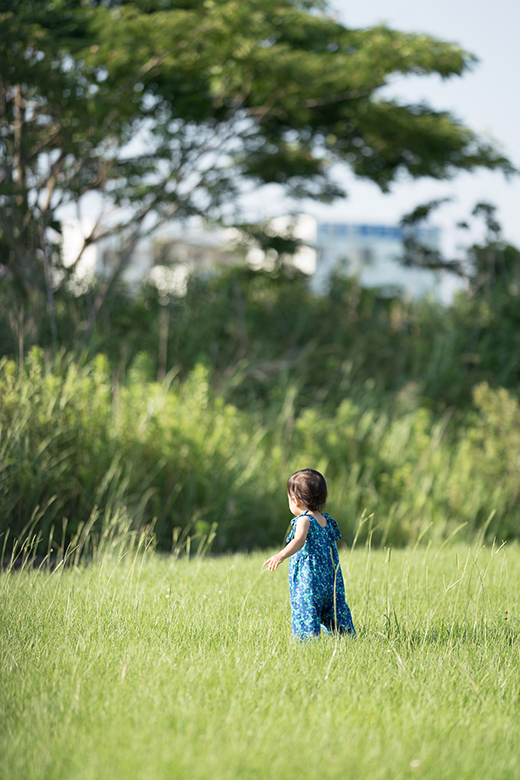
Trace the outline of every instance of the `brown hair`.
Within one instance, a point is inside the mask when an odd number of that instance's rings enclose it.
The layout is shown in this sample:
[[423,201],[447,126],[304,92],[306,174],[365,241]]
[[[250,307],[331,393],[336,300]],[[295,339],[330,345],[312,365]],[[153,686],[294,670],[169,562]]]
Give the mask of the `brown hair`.
[[325,479],[321,473],[313,469],[304,469],[296,472],[290,477],[287,483],[287,489],[288,495],[296,497],[305,507],[311,510],[319,511],[324,508],[327,500],[327,487]]

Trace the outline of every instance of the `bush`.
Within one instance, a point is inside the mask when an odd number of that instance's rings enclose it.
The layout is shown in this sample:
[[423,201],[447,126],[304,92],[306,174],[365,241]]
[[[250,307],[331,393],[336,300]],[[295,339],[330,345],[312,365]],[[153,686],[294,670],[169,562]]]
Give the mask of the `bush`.
[[184,382],[171,374],[161,383],[150,381],[148,359],[138,355],[122,386],[110,376],[108,361],[100,355],[83,367],[69,354],[49,364],[40,350],[34,348],[26,361],[22,378],[15,363],[4,359],[0,365],[0,531],[14,538],[33,522],[42,536],[41,549],[71,538],[95,516],[100,520],[124,510],[137,528],[154,521],[159,548],[169,550],[178,528],[189,534],[207,534],[215,522],[218,526],[216,550],[249,549],[281,544],[289,516],[285,494],[285,479],[296,469],[312,466],[326,473],[331,498],[328,510],[337,518],[345,539],[350,542],[358,532],[380,544],[404,544],[420,537],[442,539],[462,527],[464,533],[475,533],[491,516],[489,533],[501,538],[518,538],[518,466],[520,447],[520,407],[507,391],[480,384],[475,389],[473,407],[467,412],[437,414],[421,406],[416,386],[408,385],[389,402],[382,397],[378,405],[369,391],[364,404],[345,398],[333,415],[315,407],[298,412],[295,403],[298,388],[289,386],[282,402],[260,413],[238,409],[210,389],[208,369],[199,364]]

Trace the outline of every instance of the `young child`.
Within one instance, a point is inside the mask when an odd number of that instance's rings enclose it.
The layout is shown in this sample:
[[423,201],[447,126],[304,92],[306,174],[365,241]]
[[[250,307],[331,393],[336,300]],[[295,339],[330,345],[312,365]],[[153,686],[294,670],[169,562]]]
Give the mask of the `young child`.
[[319,636],[322,625],[328,631],[336,631],[354,636],[355,632],[350,611],[345,599],[345,592],[336,543],[341,536],[336,522],[326,513],[321,514],[327,499],[327,485],[322,474],[312,469],[299,470],[289,478],[287,485],[289,508],[295,516],[285,548],[264,562],[270,571],[274,571],[283,560],[290,557],[289,578],[293,633],[300,638]]

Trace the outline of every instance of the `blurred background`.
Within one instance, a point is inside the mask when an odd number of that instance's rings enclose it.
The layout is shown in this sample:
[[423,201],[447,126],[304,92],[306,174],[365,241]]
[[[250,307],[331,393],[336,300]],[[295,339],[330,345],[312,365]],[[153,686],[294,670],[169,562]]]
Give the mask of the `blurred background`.
[[357,8],[341,2],[158,0],[0,2],[0,530],[5,553],[15,538],[31,536],[39,554],[63,555],[67,545],[152,527],[159,550],[178,550],[179,539],[193,538],[194,547],[224,551],[279,545],[288,523],[284,481],[296,468],[317,467],[329,479],[330,505],[348,544],[356,538],[383,545],[445,540],[453,535],[511,539],[518,537],[520,324],[519,142],[513,34],[520,12],[511,0],[498,0],[491,15],[482,3],[437,4],[425,10],[405,0],[389,8],[376,0]]

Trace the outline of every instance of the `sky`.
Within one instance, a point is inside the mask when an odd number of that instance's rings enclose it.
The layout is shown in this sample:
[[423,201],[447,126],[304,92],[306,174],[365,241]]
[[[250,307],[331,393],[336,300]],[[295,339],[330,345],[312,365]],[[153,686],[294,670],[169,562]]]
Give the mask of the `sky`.
[[[520,0],[442,0],[426,3],[409,0],[367,0],[355,3],[350,0],[330,0],[330,6],[342,23],[350,27],[369,27],[382,23],[401,31],[427,33],[444,40],[455,42],[479,58],[479,62],[463,76],[443,81],[438,76],[398,78],[385,89],[385,95],[399,98],[405,102],[426,102],[436,109],[447,110],[478,134],[494,141],[520,170],[520,58],[518,54],[518,31],[520,27]],[[383,195],[376,185],[358,180],[344,170],[338,177],[350,196],[330,206],[306,202],[303,210],[313,214],[323,221],[334,221],[396,224],[401,216],[420,204],[441,197],[452,197],[453,201],[438,211],[431,221],[442,228],[444,252],[453,256],[460,253],[459,246],[481,237],[477,228],[468,235],[454,227],[458,221],[467,220],[475,204],[484,200],[495,204],[505,238],[520,247],[520,174],[507,181],[502,173],[481,170],[473,173],[462,173],[448,181],[421,180],[414,182],[409,179],[396,183],[389,194]]]

